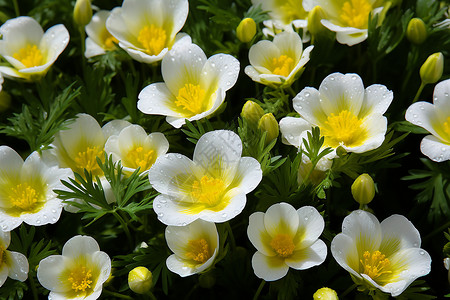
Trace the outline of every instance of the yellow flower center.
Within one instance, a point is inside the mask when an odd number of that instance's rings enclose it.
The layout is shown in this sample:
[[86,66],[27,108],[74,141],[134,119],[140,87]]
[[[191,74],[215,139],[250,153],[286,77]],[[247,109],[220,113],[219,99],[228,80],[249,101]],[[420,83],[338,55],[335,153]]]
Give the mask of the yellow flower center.
[[202,264],[206,262],[211,256],[209,249],[209,245],[207,241],[205,239],[201,238],[202,239],[191,240],[189,241],[187,246],[189,250],[186,254],[188,258],[193,260]]
[[290,235],[286,234],[279,234],[273,238],[270,243],[270,245],[274,250],[277,254],[277,255],[281,257],[286,258],[292,255],[295,248],[292,237]]
[[83,176],[84,176],[84,169],[92,173],[93,176],[102,174],[102,172],[97,162],[97,157],[104,161],[103,150],[96,146],[92,147],[87,147],[85,151],[79,152],[78,153],[74,160],[78,169],[79,170],[73,170]]
[[149,169],[152,165],[154,161],[154,151],[152,150],[145,150],[143,146],[139,146],[128,152],[124,161],[124,166],[136,169],[139,167],[141,172]]
[[279,8],[281,12],[281,16],[280,16],[285,24],[287,24],[297,19],[305,19],[307,15],[307,14],[303,8],[302,1],[300,0],[276,0],[274,4],[274,7],[278,7]]
[[88,289],[92,289],[91,285],[93,282],[91,278],[92,278],[92,271],[83,266],[84,267],[77,267],[71,271],[69,278],[68,276],[68,281],[72,284],[71,286],[74,291],[77,292],[84,292]]
[[36,45],[32,45],[28,44],[25,48],[20,49],[19,52],[13,54],[13,57],[19,61],[27,68],[29,68],[42,65],[43,63],[43,57],[41,52]]
[[368,28],[368,19],[369,15],[372,10],[372,7],[368,0],[350,0],[343,3],[340,17],[344,24],[350,27],[364,29]]
[[115,44],[118,44],[119,42],[116,38],[107,32],[105,35],[104,42],[105,47],[110,50],[115,48]]
[[201,179],[200,181],[195,180],[192,185],[191,195],[200,203],[210,206],[214,206],[218,204],[222,198],[223,192],[225,188],[224,182],[220,179],[216,178],[211,178],[205,175]]
[[11,188],[10,199],[11,202],[14,207],[19,208],[23,211],[31,211],[35,209],[38,201],[41,196],[34,188],[25,183],[26,184],[18,184],[15,188]]
[[447,136],[447,141],[450,142],[450,115],[443,124],[443,129]]
[[360,262],[362,265],[362,269],[361,273],[365,274],[374,280],[378,278],[381,274],[390,274],[393,272],[389,270],[390,265],[390,261],[386,258],[384,254],[377,250],[372,253],[365,251],[363,255],[364,261],[360,258]]
[[166,31],[162,28],[157,27],[153,25],[146,26],[140,30],[139,34],[137,39],[145,50],[149,55],[158,55],[165,47],[167,38]]
[[205,91],[199,85],[189,84],[184,85],[178,92],[178,97],[177,95],[175,103],[178,107],[182,107],[185,110],[195,115],[199,114],[206,111],[205,106]]
[[290,57],[286,55],[281,55],[280,57],[272,59],[272,73],[277,75],[281,75],[282,76],[287,77],[293,69],[294,67],[294,60]]
[[321,127],[321,133],[325,138],[325,145],[335,148],[342,144],[349,147],[353,147],[358,146],[363,144],[367,138],[367,132],[363,126],[363,120],[359,119],[349,111],[343,110],[337,116],[333,113],[329,116],[325,122],[325,126]]

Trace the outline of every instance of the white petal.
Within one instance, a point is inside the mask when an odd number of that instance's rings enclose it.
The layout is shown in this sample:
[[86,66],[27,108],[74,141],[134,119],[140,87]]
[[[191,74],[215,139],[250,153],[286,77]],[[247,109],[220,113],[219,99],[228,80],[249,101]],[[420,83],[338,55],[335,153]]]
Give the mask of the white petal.
[[3,266],[1,266],[0,271],[0,287],[2,286],[7,279],[8,277],[8,271],[9,271],[7,267]]
[[257,43],[250,48],[249,53],[249,60],[251,65],[257,69],[260,67],[267,68],[265,69],[270,70],[272,63],[273,58],[277,58],[281,55],[279,50],[277,46],[273,43],[267,40],[262,40]]
[[345,44],[349,46],[353,46],[354,45],[362,42],[366,40],[368,36],[368,34],[367,30],[364,30],[364,31],[352,33],[344,32],[337,32],[336,35],[336,40],[341,44]]
[[100,35],[106,31],[107,33],[106,25],[106,21],[109,16],[112,12],[105,10],[100,10],[93,15],[88,25],[85,26],[85,30],[87,34],[89,39],[94,43],[98,45],[102,45],[103,43],[103,37]]
[[280,55],[286,55],[289,57],[293,58],[295,63],[299,61],[302,54],[303,48],[303,44],[301,39],[299,35],[295,32],[285,32],[278,33],[274,38],[273,43],[277,46],[280,51]]
[[175,100],[175,96],[169,91],[165,83],[153,83],[143,89],[140,93],[138,97],[138,101],[137,106],[140,111],[146,114],[159,115],[178,117],[183,117],[183,115],[176,110]]
[[317,209],[312,206],[303,206],[297,210],[299,222],[298,227],[296,239],[297,238],[301,239],[296,243],[296,250],[302,249],[310,246],[315,243],[324,230],[325,223],[323,218],[317,210]]
[[15,179],[17,180],[24,162],[20,155],[15,151],[11,148],[7,146],[0,146],[0,183],[8,182]]
[[444,143],[433,135],[428,135],[422,139],[420,146],[421,152],[432,160],[437,162],[441,162],[445,161],[450,160],[450,145]]
[[206,209],[202,211],[198,214],[198,217],[206,221],[217,223],[222,223],[228,221],[232,219],[236,216],[241,213],[245,206],[246,202],[246,195],[241,193],[229,196],[235,191],[239,189],[235,189],[226,194],[223,198],[230,198],[229,202],[222,210],[218,211],[213,211]]
[[153,204],[153,208],[158,217],[158,220],[166,225],[181,226],[186,226],[194,221],[199,218],[197,214],[190,214],[186,213],[186,206],[178,205],[175,198],[173,199],[165,195],[159,195],[154,199]]
[[44,33],[42,28],[38,22],[32,18],[27,16],[23,16],[11,19],[4,23],[0,28],[0,33],[5,46],[0,47],[0,54],[4,56],[5,54],[10,55],[17,52],[28,44],[33,44],[38,45]]
[[359,113],[358,118],[363,118],[371,114],[375,113],[384,114],[393,100],[393,92],[387,89],[384,85],[375,84],[366,88],[364,100]]
[[296,235],[299,223],[299,216],[297,212],[293,206],[287,203],[282,202],[275,204],[268,208],[265,215],[264,220],[265,227],[268,233],[271,237],[275,237],[279,234],[287,234],[292,237]]
[[100,250],[99,246],[97,242],[93,237],[87,236],[77,235],[68,240],[63,247],[62,251],[62,255],[66,257],[77,259],[80,254],[84,254],[88,255]]
[[299,93],[294,97],[293,102],[293,106],[296,111],[306,120],[312,124],[317,126],[317,125],[326,121],[327,119],[327,114],[323,111],[320,98],[321,98],[319,91],[314,88],[310,87],[306,87]]
[[340,233],[333,238],[331,245],[331,251],[332,255],[338,264],[347,271],[357,278],[361,278],[358,272],[360,263],[359,258],[358,250],[356,246],[355,242],[352,238],[347,235]]
[[381,227],[383,238],[380,247],[379,251],[385,255],[388,256],[402,249],[409,248],[416,248],[420,247],[421,242],[420,233],[408,219],[404,216],[395,214],[387,218],[381,222]]
[[86,38],[85,43],[85,52],[84,54],[86,58],[92,58],[92,57],[105,54],[106,52],[103,48],[93,41],[94,40],[90,38]]
[[242,193],[247,194],[254,190],[258,186],[262,179],[262,172],[260,164],[257,160],[251,157],[242,157],[239,161],[238,167],[236,171],[234,179],[230,186],[239,188]]
[[434,129],[433,122],[439,119],[436,111],[436,107],[432,104],[427,102],[417,102],[408,107],[405,115],[405,119],[413,124],[424,128],[428,131],[435,136],[441,138],[439,139],[444,140],[444,137],[440,136],[436,130]]
[[266,281],[274,281],[282,278],[288,273],[289,267],[285,264],[284,260],[276,256],[270,257],[266,256],[259,252],[256,252],[252,258],[252,266],[256,276]]
[[290,267],[299,270],[304,270],[321,264],[324,262],[327,255],[327,247],[325,243],[321,240],[317,240],[316,242],[309,247],[299,250],[294,252],[293,255],[285,259],[285,263]]
[[264,225],[264,212],[256,212],[251,214],[249,218],[249,225],[247,229],[247,234],[250,241],[256,249],[264,255],[269,256],[275,256],[276,254],[270,246],[270,242],[272,239],[267,232]]
[[62,200],[56,198],[52,198],[54,199],[47,200],[42,208],[38,212],[32,213],[22,214],[21,219],[26,223],[33,226],[39,226],[48,224],[52,224],[56,223],[59,219],[62,211]]
[[168,21],[170,19],[171,22],[173,22],[172,31],[169,35],[173,38],[177,32],[181,30],[184,25],[188,15],[189,5],[187,0],[167,0],[165,1],[161,1],[161,7],[163,14],[165,18],[164,19]]
[[354,241],[355,241],[358,253],[364,253],[364,251],[372,252],[378,249],[381,242],[382,235],[380,223],[377,218],[372,214],[368,212],[360,210],[358,210],[351,213],[351,214],[344,218],[342,226],[342,233],[350,237]]
[[45,60],[46,63],[53,63],[57,58],[65,49],[69,42],[69,33],[65,26],[61,24],[52,27],[47,30],[42,38],[40,45],[40,49],[46,52],[47,56]]
[[377,148],[383,143],[387,129],[387,118],[380,114],[376,113],[371,115],[370,115],[365,119],[363,121],[363,126],[366,127],[367,133],[367,138],[362,145],[358,146],[350,147],[343,145],[342,147],[348,152],[363,153]]
[[111,272],[111,259],[105,252],[99,251],[92,253],[91,260],[91,262],[96,265],[99,271],[100,272],[96,282],[95,287],[92,288],[95,290],[100,289],[100,292],[103,284],[109,277]]
[[201,78],[201,86],[208,89],[206,95],[213,94],[220,87],[224,92],[233,87],[237,80],[239,74],[240,68],[240,64],[238,60],[231,55],[223,54],[217,54],[210,57],[203,66]]
[[436,84],[433,95],[433,101],[434,105],[440,109],[444,109],[448,112],[450,109],[449,105],[450,101],[450,80],[448,79],[447,79]]
[[281,119],[279,124],[282,135],[282,139],[283,143],[295,146],[295,147],[300,148],[302,141],[300,137],[302,132],[306,131],[311,129],[311,124],[307,121],[301,118],[287,117]]
[[11,263],[9,265],[9,277],[15,280],[18,280],[22,282],[26,280],[28,277],[29,265],[26,256],[19,252],[7,251],[8,259],[10,258],[11,259]]
[[0,66],[0,72],[3,76],[13,78],[17,78],[28,79],[29,77],[29,75],[21,73],[14,68],[4,66]]
[[10,243],[11,238],[10,235],[10,231],[4,231],[0,230],[0,247],[4,249],[7,249]]
[[39,266],[37,270],[37,277],[41,285],[45,288],[54,292],[65,292],[71,290],[71,286],[65,281],[61,279],[61,274],[64,270],[66,265],[69,261],[61,255],[52,255],[47,257],[40,261]]
[[11,231],[18,227],[23,222],[21,217],[14,217],[10,215],[5,213],[1,208],[0,210],[0,222],[1,230],[4,231]]
[[104,135],[105,139],[107,139],[111,136],[115,135],[119,135],[122,130],[131,125],[132,125],[130,122],[123,120],[116,119],[118,120],[113,120],[107,123],[102,127],[102,131]]

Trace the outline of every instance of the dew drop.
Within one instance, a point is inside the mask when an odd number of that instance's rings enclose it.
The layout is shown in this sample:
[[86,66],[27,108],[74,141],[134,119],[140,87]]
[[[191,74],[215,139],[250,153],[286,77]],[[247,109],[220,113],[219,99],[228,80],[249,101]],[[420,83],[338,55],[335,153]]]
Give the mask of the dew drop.
[[329,79],[332,81],[336,80],[335,79],[332,75]]
[[309,97],[310,95],[310,93],[309,92],[305,92],[304,95],[305,97]]
[[54,209],[51,210],[52,213],[56,213],[57,211]]
[[52,219],[52,222],[56,222],[57,220],[56,216],[55,218],[54,216]]
[[36,220],[36,224],[40,224],[42,222],[40,220]]
[[164,216],[164,215],[161,211],[159,214],[158,212],[158,217],[160,217],[160,218]]
[[156,206],[157,208],[161,208],[161,204],[157,204]]
[[226,212],[225,214],[224,212],[221,216],[224,218],[228,217],[227,216]]
[[426,252],[422,250],[420,251],[419,252],[420,255],[424,255],[425,253]]

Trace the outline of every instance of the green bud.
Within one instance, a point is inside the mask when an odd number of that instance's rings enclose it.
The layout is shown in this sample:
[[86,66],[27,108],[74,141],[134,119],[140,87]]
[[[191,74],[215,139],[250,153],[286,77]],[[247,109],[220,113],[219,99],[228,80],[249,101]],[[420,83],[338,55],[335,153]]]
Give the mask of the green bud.
[[92,17],[93,14],[91,4],[91,0],[77,0],[74,7],[73,16],[75,23],[79,26],[84,28],[90,21]]
[[444,58],[443,53],[440,52],[430,55],[420,69],[420,76],[423,83],[424,84],[436,83],[441,77],[443,72],[444,62]]
[[258,123],[258,128],[263,131],[267,132],[266,139],[266,145],[270,143],[270,142],[278,137],[279,133],[279,128],[277,120],[275,118],[272,113],[267,113],[261,117]]
[[321,6],[316,6],[309,12],[308,17],[308,22],[307,26],[308,30],[312,35],[316,35],[320,32],[324,30],[326,28],[321,24],[321,20],[326,18],[326,14],[324,10],[323,10]]
[[241,21],[236,30],[236,33],[237,37],[241,42],[246,43],[251,41],[256,33],[256,25],[255,21],[251,18],[246,18]]
[[136,293],[141,294],[143,294],[149,291],[152,286],[152,273],[145,267],[141,266],[135,268],[129,272],[128,277],[128,284],[131,290]]
[[324,288],[319,289],[314,293],[313,298],[315,300],[337,300],[339,299],[336,292],[332,289],[326,287],[322,287]]
[[419,45],[423,43],[426,40],[427,36],[427,29],[425,24],[422,19],[418,18],[412,18],[408,24],[406,32],[406,36],[409,41],[414,44]]
[[248,123],[253,124],[256,126],[261,118],[264,114],[264,110],[256,103],[250,100],[248,100],[244,105],[242,109],[241,116],[246,119]]
[[359,203],[362,205],[370,203],[374,197],[375,193],[375,187],[373,179],[367,174],[365,173],[359,176],[354,182],[351,187],[351,191],[354,199]]

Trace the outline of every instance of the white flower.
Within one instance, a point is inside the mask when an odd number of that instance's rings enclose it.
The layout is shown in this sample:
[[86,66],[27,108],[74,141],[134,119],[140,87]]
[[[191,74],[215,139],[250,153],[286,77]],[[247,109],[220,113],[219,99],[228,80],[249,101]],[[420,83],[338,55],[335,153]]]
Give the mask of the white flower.
[[86,39],[86,44],[85,57],[90,58],[94,56],[101,55],[105,54],[107,50],[108,51],[114,50],[116,47],[115,43],[118,44],[118,40],[113,36],[112,36],[106,28],[106,21],[109,16],[111,12],[105,10],[101,10],[94,14],[90,22],[86,25],[85,29],[88,36]]
[[111,270],[111,261],[109,257],[105,252],[101,251],[98,244],[93,237],[77,235],[68,240],[63,247],[62,251],[62,255],[52,255],[40,261],[37,271],[37,277],[42,286],[50,291],[49,299],[80,299],[92,300],[97,299],[100,295],[102,291],[102,285],[109,277]]
[[449,283],[450,283],[450,258],[446,257],[448,258],[446,258],[443,260],[444,266],[447,270],[449,270],[447,278]]
[[9,231],[6,232],[0,231],[0,287],[2,286],[8,277],[23,282],[28,278],[29,265],[26,256],[21,253],[7,250],[11,240]]
[[302,71],[304,66],[309,60],[309,56],[314,46],[309,46],[303,52],[303,45],[300,36],[294,32],[282,32],[275,36],[273,42],[266,40],[260,41],[250,48],[249,55],[250,65],[245,68],[245,73],[255,81],[267,85],[275,87],[280,86],[290,86],[296,78],[297,75]]
[[0,71],[4,76],[20,78],[31,80],[33,76],[43,76],[66,47],[69,41],[69,34],[66,28],[62,24],[56,25],[48,29],[45,33],[40,25],[31,17],[22,16],[6,21],[0,28],[0,35],[2,38],[0,41],[0,55],[13,66],[11,67],[1,66]]
[[37,226],[56,223],[60,216],[62,208],[62,200],[58,199],[53,190],[63,188],[60,179],[67,179],[71,174],[70,169],[60,169],[55,166],[50,167],[43,161],[37,152],[33,152],[25,161],[14,150],[7,146],[0,146],[0,225],[2,231],[10,231],[17,227],[23,222],[33,226]]
[[450,80],[446,80],[437,84],[434,90],[433,104],[426,102],[418,102],[411,105],[407,110],[405,116],[406,120],[418,126],[425,128],[431,135],[426,136],[422,141],[420,146],[422,153],[434,161],[439,162],[450,160]]
[[113,161],[121,161],[124,171],[129,172],[134,172],[139,167],[141,172],[148,171],[158,157],[165,154],[169,148],[169,144],[164,134],[157,132],[151,133],[149,136],[142,127],[138,125],[131,125],[126,127],[117,135],[110,136],[105,145],[105,150],[108,155],[112,155]]
[[328,18],[321,21],[323,25],[332,31],[336,32],[336,38],[339,43],[351,46],[362,42],[367,39],[368,33],[368,28],[369,14],[372,13],[372,15],[377,14],[381,12],[385,1],[369,0],[315,0],[315,4],[321,6],[325,12]]
[[[357,74],[349,74],[333,73],[324,79],[318,90],[311,87],[304,88],[293,100],[293,107],[300,114],[300,118],[285,117],[280,122],[280,130],[283,136],[283,141],[299,148],[301,147],[302,139],[306,137],[306,131],[309,124],[320,128],[321,135],[325,137],[324,147],[330,147],[334,149],[341,146],[348,152],[362,153],[377,148],[383,143],[387,127],[387,119],[383,115],[389,106],[393,98],[393,93],[383,85],[375,84],[365,88],[361,79]],[[327,159],[334,158],[335,152],[327,155]]]
[[429,273],[431,266],[431,258],[427,252],[420,248],[421,240],[419,232],[408,219],[400,215],[392,215],[380,223],[374,215],[365,211],[359,210],[353,212],[344,219],[342,226],[342,233],[338,234],[332,241],[331,250],[333,256],[339,265],[349,272],[356,283],[364,285],[371,290],[378,289],[395,297],[400,295],[414,280]]
[[262,178],[262,172],[258,161],[250,157],[241,157],[242,151],[242,143],[238,135],[231,131],[222,130],[205,133],[198,141],[194,150],[193,161],[180,154],[171,153],[159,158],[149,172],[149,180],[155,190],[161,193],[153,202],[153,208],[157,214],[160,221],[167,225],[183,226],[192,222],[197,219],[213,222],[224,222],[230,220],[242,211],[246,203],[246,194],[252,191],[258,185]]
[[204,221],[199,219],[186,226],[167,226],[165,233],[167,243],[173,254],[167,258],[166,263],[169,270],[183,277],[189,276],[194,274],[203,272],[209,268],[213,263],[218,253],[219,241],[219,236],[216,227],[214,223]]
[[187,118],[190,121],[201,119],[210,115],[217,110],[224,101],[226,91],[236,83],[239,72],[239,61],[230,55],[224,54],[216,54],[208,59],[200,47],[191,43],[190,38],[186,38],[171,50],[164,58],[162,62],[162,76],[165,83],[154,83],[144,88],[139,94],[138,109],[147,114],[165,115],[168,123],[177,128],[181,127]]
[[249,224],[247,231],[248,236],[251,242],[257,250],[252,259],[252,265],[256,276],[267,281],[275,281],[285,276],[290,268],[298,270],[304,270],[319,265],[324,262],[327,254],[327,248],[324,242],[317,238],[321,235],[325,225],[323,218],[315,208],[311,206],[306,206],[302,207],[297,210],[289,204],[285,203],[279,203],[271,206],[265,213],[261,212],[256,212],[250,215]]
[[122,6],[113,9],[110,16],[105,23],[108,30],[119,42],[119,46],[129,53],[132,58],[140,62],[149,63],[160,61],[184,34],[178,33],[183,26],[187,18],[189,5],[187,0],[124,0]]

